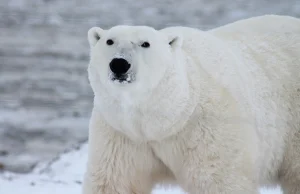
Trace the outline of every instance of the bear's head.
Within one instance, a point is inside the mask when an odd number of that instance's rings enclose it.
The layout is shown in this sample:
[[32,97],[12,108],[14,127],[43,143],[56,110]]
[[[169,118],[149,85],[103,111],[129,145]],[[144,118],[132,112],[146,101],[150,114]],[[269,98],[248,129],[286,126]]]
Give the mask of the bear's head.
[[103,93],[103,88],[107,92],[111,93],[112,97],[119,97],[121,92],[131,92],[134,96],[142,93],[146,94],[154,90],[165,76],[166,70],[172,68],[177,59],[176,51],[181,47],[182,42],[180,37],[162,32],[146,26],[122,26],[115,26],[108,30],[104,30],[98,27],[91,28],[88,32],[88,39],[90,46],[90,52],[89,78],[94,92],[100,91]]
[[156,30],[150,27],[144,26],[126,26],[122,25],[113,27],[108,30],[104,30],[98,27],[91,28],[88,32],[88,38],[90,46],[90,61],[88,69],[89,80],[94,93],[94,110],[100,111],[107,123],[117,130],[121,131],[129,137],[136,140],[157,140],[176,133],[178,124],[174,128],[170,129],[176,123],[180,122],[184,123],[193,109],[195,99],[191,99],[190,82],[190,74],[194,72],[190,70],[190,59],[186,54],[181,32],[172,29],[164,30]]

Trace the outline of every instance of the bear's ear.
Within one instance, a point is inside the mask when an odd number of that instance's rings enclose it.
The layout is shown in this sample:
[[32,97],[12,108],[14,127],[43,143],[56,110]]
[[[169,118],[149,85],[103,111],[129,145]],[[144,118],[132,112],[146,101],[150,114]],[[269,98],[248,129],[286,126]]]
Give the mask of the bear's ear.
[[89,29],[88,34],[88,40],[91,47],[95,46],[98,41],[103,36],[104,30],[98,27],[91,27],[93,28]]
[[180,36],[176,35],[169,35],[168,38],[169,44],[173,49],[178,48],[182,46],[182,38]]

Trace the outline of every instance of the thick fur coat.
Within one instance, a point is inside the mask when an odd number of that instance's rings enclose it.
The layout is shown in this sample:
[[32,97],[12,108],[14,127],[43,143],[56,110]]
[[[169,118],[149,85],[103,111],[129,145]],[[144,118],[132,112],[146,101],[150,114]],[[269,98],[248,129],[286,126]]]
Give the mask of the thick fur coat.
[[[117,26],[107,30],[96,27],[89,29],[88,37],[91,48],[91,57],[88,70],[90,82],[95,95],[89,131],[89,157],[83,187],[83,194],[150,194],[154,184],[179,184],[188,194],[259,194],[259,186],[271,186],[280,182],[285,194],[300,194],[300,20],[292,17],[267,15],[243,20],[207,31],[183,27],[171,27],[159,30],[144,26]],[[109,65],[113,58],[122,58],[132,65],[127,76],[133,81],[124,83],[112,81]],[[144,49],[145,41],[151,45]],[[113,40],[113,44],[108,45],[108,40]]]

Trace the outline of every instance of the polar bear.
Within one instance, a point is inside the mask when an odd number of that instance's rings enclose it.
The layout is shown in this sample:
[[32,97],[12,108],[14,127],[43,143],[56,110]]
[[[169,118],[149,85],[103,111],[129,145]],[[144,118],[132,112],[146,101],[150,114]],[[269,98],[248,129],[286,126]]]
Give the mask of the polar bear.
[[94,105],[89,126],[89,149],[87,166],[83,186],[83,194],[150,194],[153,187],[157,184],[179,184],[188,194],[258,194],[260,186],[270,186],[280,183],[285,194],[300,194],[300,19],[286,16],[266,15],[238,21],[218,28],[206,31],[185,27],[170,27],[158,30],[145,26],[115,26],[107,31],[95,26],[88,31],[88,38],[90,46],[90,61],[88,69],[89,80],[94,93]]

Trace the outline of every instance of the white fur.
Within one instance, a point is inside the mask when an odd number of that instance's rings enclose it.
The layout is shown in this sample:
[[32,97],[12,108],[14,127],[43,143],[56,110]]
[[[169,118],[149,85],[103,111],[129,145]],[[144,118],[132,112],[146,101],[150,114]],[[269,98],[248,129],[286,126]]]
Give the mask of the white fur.
[[[96,27],[89,30],[88,37],[91,48],[91,58],[88,71],[91,85],[95,94],[93,111],[90,123],[89,146],[89,159],[82,194],[148,194],[156,183],[177,183],[190,194],[259,194],[258,187],[281,183],[285,194],[300,194],[300,19],[282,16],[262,16],[240,21],[208,31],[182,27],[172,27],[159,30],[144,26],[118,26],[105,30]],[[110,80],[109,62],[116,56],[126,59],[131,65],[132,83],[118,84]],[[146,40],[150,43],[150,48],[143,48],[139,45]],[[113,45],[106,45],[107,38],[115,41]]]

